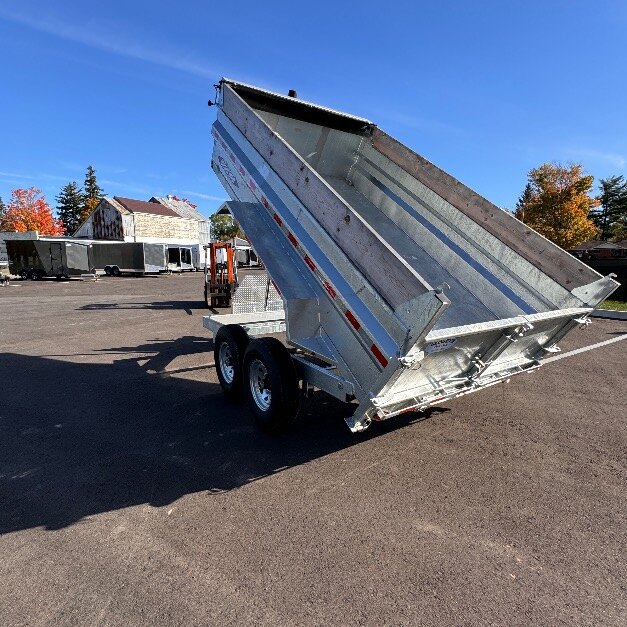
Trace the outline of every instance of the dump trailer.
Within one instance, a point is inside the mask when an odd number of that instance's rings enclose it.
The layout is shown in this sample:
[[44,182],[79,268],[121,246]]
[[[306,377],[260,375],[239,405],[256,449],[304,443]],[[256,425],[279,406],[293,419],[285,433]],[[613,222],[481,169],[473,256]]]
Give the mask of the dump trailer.
[[9,259],[11,273],[25,279],[41,279],[45,277],[68,278],[93,272],[94,266],[92,256],[91,243],[78,240],[41,237],[37,239],[19,239],[6,241],[6,246]]
[[[538,369],[544,357],[559,350],[557,343],[572,329],[587,324],[590,312],[619,286],[610,276],[605,278],[386,133],[369,120],[223,78],[217,88],[212,167],[231,199],[228,208],[265,264],[270,280],[283,302],[283,309],[206,316],[202,324],[214,333],[215,368],[225,393],[235,398],[244,395],[260,425],[269,430],[283,429],[296,417],[300,390],[320,389],[357,406],[347,423],[353,432],[364,430],[371,422],[431,406]],[[285,330],[290,351],[275,339],[254,336]]]
[[164,272],[168,270],[167,255],[167,245],[160,243],[112,242],[102,241],[93,241],[93,260],[96,273],[117,276],[124,274],[144,274]]

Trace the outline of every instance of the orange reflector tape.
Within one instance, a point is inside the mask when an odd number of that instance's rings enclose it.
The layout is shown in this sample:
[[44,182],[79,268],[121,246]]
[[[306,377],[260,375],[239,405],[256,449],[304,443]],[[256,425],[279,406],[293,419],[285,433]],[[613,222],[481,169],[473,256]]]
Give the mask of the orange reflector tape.
[[348,310],[346,310],[345,313],[346,318],[348,319],[351,324],[355,329],[355,330],[359,330],[360,328],[360,324],[353,314]]
[[388,361],[387,359],[380,350],[374,343],[370,348],[371,351],[377,360],[383,367],[384,368],[388,365]]
[[288,237],[289,241],[294,245],[292,246],[298,247],[298,242],[291,232],[288,232]]

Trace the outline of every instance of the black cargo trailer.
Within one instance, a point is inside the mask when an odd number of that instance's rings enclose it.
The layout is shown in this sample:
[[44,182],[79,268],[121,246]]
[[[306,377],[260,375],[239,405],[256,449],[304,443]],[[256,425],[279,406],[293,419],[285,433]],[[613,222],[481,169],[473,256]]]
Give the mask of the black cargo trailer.
[[161,243],[108,242],[94,241],[92,246],[94,265],[96,273],[117,276],[124,274],[136,274],[159,273],[167,270],[166,245]]
[[94,268],[91,252],[91,243],[87,242],[71,241],[54,238],[42,238],[34,240],[6,240],[6,246],[10,264],[10,272],[25,279],[39,279],[46,277],[67,278],[93,272]]

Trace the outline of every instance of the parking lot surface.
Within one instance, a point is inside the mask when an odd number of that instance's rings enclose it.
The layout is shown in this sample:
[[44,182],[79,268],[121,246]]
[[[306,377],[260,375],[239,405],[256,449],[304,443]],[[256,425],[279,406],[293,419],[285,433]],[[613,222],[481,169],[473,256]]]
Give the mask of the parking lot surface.
[[[347,407],[319,392],[304,402],[296,428],[276,438],[255,429],[245,407],[224,401],[214,371],[210,337],[203,329],[202,275],[108,278],[95,282],[15,282],[0,293],[0,625],[624,625],[626,618],[626,340],[547,364],[537,372],[450,402],[426,415],[409,414],[372,427],[362,435],[352,435],[343,423]],[[588,329],[576,330],[562,343],[563,352],[627,334],[627,321],[596,320]]]

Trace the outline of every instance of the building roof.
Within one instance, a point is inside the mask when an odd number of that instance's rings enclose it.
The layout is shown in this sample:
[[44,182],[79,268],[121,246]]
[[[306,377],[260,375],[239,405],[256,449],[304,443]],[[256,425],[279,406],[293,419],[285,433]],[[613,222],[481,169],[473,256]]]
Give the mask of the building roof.
[[119,202],[113,197],[107,197],[109,196],[102,198],[101,202],[105,202],[116,208],[118,210],[123,214],[129,214],[130,212]]
[[571,248],[570,250],[577,251],[582,251],[596,249],[620,249],[627,248],[627,240],[623,240],[616,242],[607,241],[601,240],[590,240]]
[[570,250],[586,250],[594,248],[601,244],[605,242],[602,240],[589,240],[581,243],[569,249]]
[[199,221],[207,221],[207,218],[197,211],[195,205],[186,199],[182,199],[172,195],[168,195],[164,197],[152,197],[149,202],[158,203],[167,207],[174,211],[181,217],[198,220]]
[[137,200],[117,196],[113,199],[124,207],[124,208],[133,213],[143,213],[147,214],[168,216],[175,217],[182,217],[182,216],[170,208],[159,203]]

